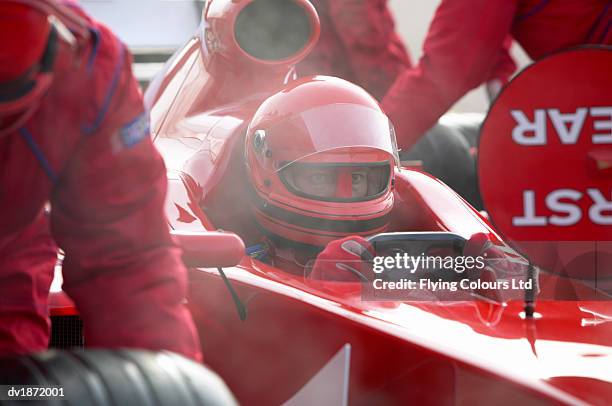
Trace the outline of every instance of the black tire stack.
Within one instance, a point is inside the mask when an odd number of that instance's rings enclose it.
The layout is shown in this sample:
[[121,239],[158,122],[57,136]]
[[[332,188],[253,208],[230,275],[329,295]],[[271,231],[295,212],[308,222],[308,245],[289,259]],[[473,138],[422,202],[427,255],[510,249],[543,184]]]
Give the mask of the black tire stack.
[[[0,358],[0,385],[20,385],[51,386],[63,388],[64,397],[36,401],[37,404],[62,405],[182,405],[235,405],[236,401],[222,380],[214,373],[202,365],[172,352],[153,352],[141,350],[103,350],[53,351],[43,353],[18,357]],[[7,404],[23,405],[23,401],[9,401],[5,400],[0,403]]]

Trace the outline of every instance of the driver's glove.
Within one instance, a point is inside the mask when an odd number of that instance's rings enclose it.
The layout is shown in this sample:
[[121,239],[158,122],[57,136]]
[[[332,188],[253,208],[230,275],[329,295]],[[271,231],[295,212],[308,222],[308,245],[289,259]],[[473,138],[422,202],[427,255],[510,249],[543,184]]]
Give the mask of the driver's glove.
[[[472,280],[479,279],[483,282],[489,282],[506,281],[510,284],[513,279],[524,281],[527,277],[528,263],[522,256],[505,244],[503,245],[494,244],[485,233],[477,233],[470,238],[464,249],[464,255],[475,257],[480,256],[485,266],[481,270],[476,269],[466,272]],[[506,289],[499,290],[487,290],[481,291],[477,290],[475,293],[498,302],[506,301],[516,294],[523,294],[520,292],[516,292]]]
[[482,257],[486,266],[492,268],[500,277],[507,277],[525,274],[528,263],[521,255],[505,244],[501,245],[493,243],[485,233],[477,233],[468,240],[464,249],[464,255],[474,257],[478,256]]
[[362,237],[358,236],[349,236],[342,239],[331,241],[317,257],[313,266],[310,277],[314,279],[354,282],[366,282],[375,278],[372,269],[372,260],[375,255],[374,249],[370,243]]

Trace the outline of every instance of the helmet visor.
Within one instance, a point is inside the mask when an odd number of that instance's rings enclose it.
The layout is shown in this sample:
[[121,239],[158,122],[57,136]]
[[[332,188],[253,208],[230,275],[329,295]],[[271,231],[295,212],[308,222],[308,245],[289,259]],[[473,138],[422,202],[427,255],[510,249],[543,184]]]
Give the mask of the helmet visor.
[[388,188],[390,184],[391,165],[389,161],[368,163],[311,163],[297,162],[284,166],[278,175],[289,191],[296,195],[310,199],[327,201],[350,202],[371,200],[383,194]]
[[[393,128],[386,115],[369,107],[352,104],[331,104],[314,108],[286,118],[266,131],[256,131],[253,140],[253,147],[264,153],[257,154],[261,165],[271,170],[279,171],[295,162],[302,161],[313,155],[332,150],[347,150],[364,152],[357,154],[345,152],[336,155],[335,163],[353,163],[372,162],[386,160],[400,162]],[[368,151],[370,156],[363,159]]]

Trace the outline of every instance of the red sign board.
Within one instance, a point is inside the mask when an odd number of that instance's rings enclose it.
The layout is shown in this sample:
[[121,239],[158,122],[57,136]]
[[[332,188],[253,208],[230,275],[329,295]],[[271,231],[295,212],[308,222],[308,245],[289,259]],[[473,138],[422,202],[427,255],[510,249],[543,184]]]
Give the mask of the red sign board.
[[[612,241],[612,48],[584,47],[552,55],[524,69],[502,92],[490,110],[481,131],[478,164],[480,188],[487,211],[498,230],[537,265],[551,269],[559,266],[561,251],[562,263],[567,263],[567,247],[580,246],[580,252],[584,254],[585,244],[591,246],[594,260],[601,261],[596,254],[603,249],[608,250],[611,244],[601,242]],[[608,275],[612,275],[612,261],[610,261],[608,270]],[[596,272],[596,265],[589,270]]]

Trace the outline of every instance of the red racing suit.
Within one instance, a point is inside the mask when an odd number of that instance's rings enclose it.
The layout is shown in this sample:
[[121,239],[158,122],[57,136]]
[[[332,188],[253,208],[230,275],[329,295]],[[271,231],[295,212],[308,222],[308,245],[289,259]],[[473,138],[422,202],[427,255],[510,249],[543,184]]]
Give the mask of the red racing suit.
[[395,125],[399,146],[407,150],[463,95],[486,80],[499,54],[504,40],[510,32],[531,58],[538,59],[548,53],[583,44],[612,44],[610,0],[469,0],[443,0],[436,12],[423,47],[423,56],[416,67],[404,71],[397,79],[383,99],[382,107]]
[[301,76],[320,74],[340,77],[359,85],[380,100],[399,74],[411,66],[410,57],[401,39],[394,29],[394,21],[387,4],[387,0],[369,0],[365,1],[345,0],[311,0],[319,15],[321,26],[321,31],[318,43],[309,55],[297,65],[297,74]]
[[[64,290],[74,301],[84,322],[85,341],[88,347],[133,347],[171,350],[196,359],[201,358],[197,336],[190,314],[183,304],[186,293],[186,271],[180,259],[180,252],[169,235],[163,208],[167,183],[165,167],[149,136],[148,117],[143,110],[141,93],[131,72],[131,58],[124,45],[104,26],[88,18],[76,9],[88,25],[91,37],[77,57],[61,43],[54,66],[54,81],[33,116],[19,129],[0,138],[0,353],[21,353],[46,350],[49,337],[48,294],[56,258],[56,249],[52,239],[66,252],[63,266]],[[47,200],[51,203],[50,218],[40,214]]]

